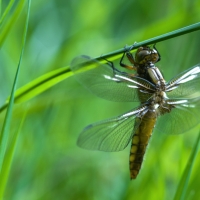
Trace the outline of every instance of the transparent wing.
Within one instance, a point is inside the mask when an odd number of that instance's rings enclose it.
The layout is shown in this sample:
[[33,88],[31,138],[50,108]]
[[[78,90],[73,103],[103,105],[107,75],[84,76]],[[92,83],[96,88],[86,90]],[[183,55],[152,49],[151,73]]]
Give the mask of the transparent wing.
[[178,101],[174,104],[175,108],[172,109],[170,113],[167,113],[158,117],[157,124],[155,128],[159,130],[159,132],[160,132],[168,134],[180,134],[188,131],[200,123],[200,98],[193,98],[195,99],[182,100]]
[[[168,90],[171,92],[167,92],[167,96],[170,98],[176,99],[183,98],[195,98],[200,96],[200,64],[199,64],[183,72],[177,76],[167,83],[167,90]],[[169,90],[173,90],[171,91]]]
[[134,120],[140,112],[148,108],[144,107],[129,112],[125,114],[115,118],[113,118],[106,120],[90,125],[83,130],[79,137],[77,142],[78,146],[79,146],[86,149],[94,150],[109,151],[107,152],[119,151],[123,150],[128,144],[130,141],[134,132],[134,128],[136,128],[139,124],[134,125]]
[[140,101],[144,101],[150,98],[151,93],[155,91],[155,86],[151,83],[139,77],[131,77],[127,74],[119,71],[110,65],[108,64],[102,64],[88,57],[84,56],[80,56],[75,58],[72,62],[71,69],[74,73],[76,79],[94,94],[100,97],[111,101],[126,102]]

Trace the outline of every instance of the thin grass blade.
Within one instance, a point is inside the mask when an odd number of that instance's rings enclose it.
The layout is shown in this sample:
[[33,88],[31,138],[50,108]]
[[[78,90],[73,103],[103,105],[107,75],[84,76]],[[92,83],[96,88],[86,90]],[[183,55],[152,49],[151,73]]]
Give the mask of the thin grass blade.
[[179,29],[168,33],[157,36],[141,42],[135,43],[133,45],[127,46],[126,47],[113,52],[106,54],[104,54],[101,56],[94,59],[100,60],[105,59],[103,60],[107,59],[111,61],[112,61],[114,57],[115,59],[120,58],[121,55],[127,50],[131,50],[131,51],[138,48],[138,47],[148,45],[157,43],[163,41],[173,38],[189,33],[200,30],[200,22],[193,24]]
[[194,147],[191,155],[187,163],[187,165],[182,176],[180,181],[175,195],[174,200],[184,200],[185,198],[188,185],[188,184],[190,177],[192,169],[192,168],[194,165],[195,159],[199,148],[200,134],[200,133],[199,133],[196,143]]
[[0,0],[0,17],[2,14],[2,0]]
[[[26,101],[27,101],[43,92],[52,87],[58,83],[73,75],[73,73],[71,72],[69,67],[67,65],[67,67],[55,70],[44,75],[32,81],[26,85],[17,90],[15,96],[15,101],[16,103],[20,103]],[[122,53],[124,53],[126,50],[131,48],[132,50],[136,49],[141,46],[146,45],[152,44],[172,38],[188,33],[195,31],[200,30],[200,23],[196,23],[196,24],[191,25],[171,32],[158,36],[142,42],[137,43],[122,49],[94,58],[95,59],[101,62],[105,62],[105,60],[113,61],[121,57]],[[1,113],[8,105],[8,99],[0,109]],[[1,42],[1,37],[0,40]]]
[[[71,76],[72,76],[73,73],[70,71],[69,67],[65,67],[65,68],[58,69],[48,73],[36,79],[24,86],[18,89],[15,94],[15,98],[14,102],[17,103],[21,103],[27,101],[32,98],[47,90],[49,88],[53,87],[53,86]],[[5,101],[7,102],[0,108],[0,112],[1,112],[8,106],[9,98]]]
[[18,139],[20,133],[26,117],[26,113],[25,113],[22,119],[18,129],[15,134],[14,134],[12,139],[9,145],[9,148],[7,149],[5,158],[3,164],[1,172],[0,185],[0,199],[3,199],[4,193],[9,176],[9,174],[13,158],[17,143]]
[[11,0],[5,10],[3,14],[0,19],[0,25],[1,27],[2,23],[10,11],[13,6],[15,2],[15,0]]
[[10,100],[8,104],[8,108],[6,114],[3,124],[3,125],[0,137],[0,180],[2,176],[2,168],[4,161],[5,157],[5,153],[7,148],[9,137],[9,132],[12,115],[12,110],[14,102],[14,95],[16,88],[18,78],[19,74],[20,68],[21,63],[24,50],[28,26],[29,17],[30,9],[30,1],[28,1],[28,10],[26,22],[24,30],[23,38],[22,43],[22,48],[18,65],[12,89],[11,94]]
[[[25,0],[20,0],[18,4],[11,16],[7,23],[1,27],[0,32],[0,47],[1,47],[7,37],[9,32],[15,23],[22,10],[24,6],[25,1],[26,2]],[[1,17],[1,23],[3,19]],[[7,12],[9,11],[4,11]]]

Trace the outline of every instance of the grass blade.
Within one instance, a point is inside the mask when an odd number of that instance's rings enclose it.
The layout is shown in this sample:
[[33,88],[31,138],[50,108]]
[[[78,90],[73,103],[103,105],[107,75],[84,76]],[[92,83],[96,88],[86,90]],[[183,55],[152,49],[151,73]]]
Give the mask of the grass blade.
[[[12,15],[8,21],[5,25],[6,26],[2,26],[0,30],[0,47],[1,47],[7,37],[9,32],[15,23],[15,22],[20,14],[24,6],[25,0],[21,0],[18,4],[16,8],[15,9],[15,10]],[[1,20],[3,20],[2,17]],[[5,12],[7,12],[6,10]]]
[[0,17],[2,14],[2,0],[0,0]]
[[[9,136],[9,132],[11,120],[12,114],[12,110],[14,102],[14,95],[16,88],[18,78],[19,74],[20,68],[21,63],[24,50],[28,26],[29,17],[30,9],[30,1],[28,1],[28,10],[26,22],[24,30],[23,38],[22,43],[22,47],[19,61],[12,89],[11,94],[10,100],[8,104],[8,107],[4,121],[0,137],[0,179],[3,179],[4,176],[3,171],[3,164],[5,167],[5,153],[7,149]],[[4,190],[1,190],[1,196],[3,196]],[[4,185],[0,185],[0,189],[2,187],[3,189]],[[13,144],[15,145],[15,140]],[[5,183],[6,183],[5,179],[4,182]],[[7,167],[9,167],[8,165]],[[10,163],[11,165],[11,162]]]
[[[69,66],[66,66],[66,67],[52,71],[32,81],[26,85],[17,90],[15,94],[15,101],[16,103],[20,103],[28,100],[34,97],[55,85],[60,82],[73,75],[71,71],[70,70]],[[191,25],[171,32],[158,36],[142,42],[137,43],[122,49],[106,54],[102,55],[102,56],[94,58],[101,62],[105,62],[105,59],[112,61],[117,59],[120,58],[123,52],[130,48],[133,50],[143,45],[147,45],[152,44],[172,38],[185,34],[195,31],[200,30],[200,23],[196,23],[196,24]],[[8,99],[0,109],[1,113],[8,105]]]
[[0,19],[0,27],[2,25],[2,21],[3,22],[5,18],[8,14],[15,2],[15,0],[11,0],[6,8],[6,9],[3,14],[1,18]]
[[194,163],[198,150],[200,138],[200,133],[199,133],[196,143],[194,147],[191,155],[187,163],[187,165],[182,176],[180,181],[175,195],[174,200],[184,200],[186,195],[186,192],[188,185],[189,180],[193,165],[194,165]]
[[200,22],[198,23],[196,23],[171,32],[158,36],[155,37],[144,41],[143,42],[139,42],[132,45],[126,47],[126,49],[124,48],[118,50],[110,53],[108,54],[103,55],[100,57],[95,58],[98,60],[102,60],[102,58],[105,59],[110,59],[108,60],[112,61],[114,57],[116,59],[120,57],[123,52],[127,49],[131,49],[132,50],[136,49],[141,46],[153,44],[170,39],[176,37],[192,32],[200,30]]
[[4,198],[3,197],[4,191],[6,187],[7,182],[9,175],[10,170],[13,158],[18,138],[23,125],[26,117],[26,113],[25,113],[22,119],[18,129],[16,133],[14,134],[9,146],[8,150],[6,152],[6,156],[4,160],[1,172],[0,185],[0,199]]
[[73,73],[70,71],[69,67],[65,67],[65,68],[58,69],[48,73],[38,78],[17,90],[15,96],[15,101],[16,103],[20,103],[26,101],[30,99],[51,87],[71,76],[72,76]]
[[[36,96],[51,87],[71,76],[72,76],[72,72],[70,71],[69,67],[65,67],[65,68],[58,69],[48,73],[36,79],[24,86],[18,89],[15,94],[15,101],[16,103],[20,103],[28,100]],[[0,112],[1,112],[8,106],[9,98],[4,105],[0,108]]]

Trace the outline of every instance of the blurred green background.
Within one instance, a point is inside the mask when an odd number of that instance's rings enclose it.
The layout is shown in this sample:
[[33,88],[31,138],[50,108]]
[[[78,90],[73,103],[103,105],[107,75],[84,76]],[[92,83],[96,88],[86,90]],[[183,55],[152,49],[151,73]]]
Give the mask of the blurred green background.
[[[179,135],[163,135],[155,130],[148,149],[142,169],[136,180],[130,181],[129,176],[129,146],[125,151],[110,153],[84,150],[76,146],[76,141],[81,130],[88,124],[124,113],[138,104],[132,103],[116,103],[97,98],[80,85],[71,77],[48,90],[30,101],[15,106],[11,128],[11,132],[14,133],[24,112],[27,111],[27,116],[18,143],[6,192],[5,199],[20,200],[24,199],[31,200],[69,199],[100,200],[158,199],[171,200],[175,193],[182,174],[197,137],[198,127],[185,134]],[[126,44],[130,45],[180,28],[200,21],[200,4],[198,0],[189,1],[185,0],[153,1],[95,0],[91,1],[83,0],[32,0],[28,35],[18,85],[20,87],[40,76],[53,70],[69,65],[72,59],[78,55],[84,54],[95,57],[123,48]],[[161,69],[167,80],[186,69],[200,62],[199,48],[200,44],[200,31],[192,33],[162,42],[156,44],[163,59],[156,65]],[[0,70],[0,106],[4,103],[10,93],[21,50],[21,43],[26,14],[26,6],[10,32],[0,52],[1,65]],[[187,199],[197,199],[200,195],[199,187],[200,181],[200,156],[198,155],[193,170],[187,194]],[[4,117],[5,112],[0,115],[1,125]],[[3,8],[7,6],[7,1],[3,1]]]

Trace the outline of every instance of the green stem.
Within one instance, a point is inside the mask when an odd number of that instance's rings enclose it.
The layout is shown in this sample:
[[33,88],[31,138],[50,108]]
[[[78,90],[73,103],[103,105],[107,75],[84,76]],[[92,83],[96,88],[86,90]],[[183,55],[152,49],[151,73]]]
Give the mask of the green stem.
[[200,22],[198,22],[198,23],[190,25],[185,27],[168,33],[146,40],[142,42],[134,43],[133,45],[127,46],[124,48],[118,50],[101,56],[94,59],[100,60],[105,59],[109,59],[110,57],[114,57],[120,54],[120,55],[125,52],[129,49],[133,50],[139,48],[137,47],[148,45],[157,43],[163,41],[179,36],[192,32],[199,30],[200,30]]

